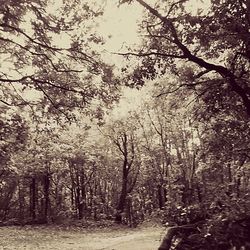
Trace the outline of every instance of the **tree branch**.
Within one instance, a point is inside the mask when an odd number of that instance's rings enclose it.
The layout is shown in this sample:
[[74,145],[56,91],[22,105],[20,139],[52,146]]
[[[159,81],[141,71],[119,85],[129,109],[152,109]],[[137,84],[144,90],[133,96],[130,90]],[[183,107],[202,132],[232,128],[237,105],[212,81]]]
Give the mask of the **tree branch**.
[[82,91],[77,90],[73,88],[68,88],[63,86],[57,85],[51,82],[46,80],[42,80],[32,77],[30,77],[31,80],[37,83],[43,84],[47,84],[53,87],[69,92],[72,92],[77,93],[83,96],[84,94],[84,92]]
[[28,38],[28,40],[35,44],[40,46],[41,47],[54,52],[61,52],[63,51],[74,52],[84,57],[78,57],[70,55],[67,55],[70,57],[76,60],[76,58],[79,59],[83,60],[95,65],[97,62],[96,63],[95,59],[93,63],[93,58],[89,56],[85,53],[74,48],[63,48],[53,47],[46,43],[41,43],[37,41],[27,34],[22,30],[19,28],[9,25],[5,23],[1,23],[0,26],[11,29],[21,34],[27,38]]
[[149,110],[147,110],[148,117],[150,118],[150,121],[153,126],[153,127],[157,133],[157,134],[161,136],[162,132],[161,134],[162,131],[159,130],[156,126],[156,125],[153,120],[149,112]]
[[160,250],[168,250],[171,248],[171,244],[173,237],[179,233],[183,233],[187,232],[190,233],[198,231],[197,227],[202,223],[203,223],[203,221],[192,224],[180,226],[170,227],[167,231],[166,235],[165,235],[159,248],[157,249]]
[[198,83],[194,83],[186,84],[188,83],[180,84],[179,86],[172,90],[166,91],[168,92],[163,92],[155,96],[152,96],[157,98],[162,96],[164,95],[167,95],[173,93],[177,91],[181,88],[185,86],[188,87],[193,87],[201,84],[204,82],[196,82]]
[[125,152],[122,148],[120,144],[118,138],[117,140],[113,140],[114,143],[118,148],[123,155],[124,156],[125,156]]
[[125,56],[135,56],[139,57],[152,56],[170,57],[171,58],[179,58],[183,59],[186,58],[182,55],[169,54],[157,52],[140,53],[135,53],[129,52],[127,53],[112,53],[115,54]]
[[49,56],[44,53],[37,53],[30,50],[24,46],[23,46],[20,44],[9,39],[8,39],[1,37],[0,38],[1,40],[12,43],[24,50],[25,50],[31,54],[31,55],[35,56],[39,56],[44,57],[47,61],[48,59],[48,61],[55,71],[62,73],[67,73],[74,72],[79,73],[83,71],[81,70],[65,69],[59,69],[54,63],[50,57],[49,59]]
[[3,100],[0,100],[0,102],[1,102],[8,106],[13,106],[13,105]]
[[17,82],[21,82],[33,76],[31,75],[27,76],[25,76],[21,78],[17,79],[12,79],[0,78],[0,82],[7,82],[11,83],[12,81],[12,83]]
[[5,23],[1,23],[0,26],[4,28],[8,28],[19,33],[20,34],[21,34],[27,38],[27,39],[33,43],[38,45],[46,49],[48,49],[54,51],[62,51],[65,49],[54,47],[53,47],[45,43],[41,43],[37,41],[31,37],[22,30],[20,28],[9,25]]
[[160,13],[149,5],[143,0],[135,0],[150,12],[150,13],[160,19],[164,24],[167,29],[170,29],[170,31],[173,37],[173,43],[182,51],[183,55],[181,58],[184,58],[210,71],[214,71],[220,74],[222,77],[227,79],[233,91],[237,93],[241,98],[243,103],[246,108],[247,113],[250,117],[250,100],[248,95],[246,92],[246,90],[239,85],[236,80],[236,76],[229,70],[223,66],[210,63],[196,56],[181,42],[179,38],[176,30],[173,24],[167,17],[163,17]]
[[64,115],[68,121],[71,121],[70,117],[66,114],[63,110],[59,109],[59,107],[46,92],[38,83],[36,84],[39,89],[43,92],[44,96],[48,97],[47,98],[54,108]]

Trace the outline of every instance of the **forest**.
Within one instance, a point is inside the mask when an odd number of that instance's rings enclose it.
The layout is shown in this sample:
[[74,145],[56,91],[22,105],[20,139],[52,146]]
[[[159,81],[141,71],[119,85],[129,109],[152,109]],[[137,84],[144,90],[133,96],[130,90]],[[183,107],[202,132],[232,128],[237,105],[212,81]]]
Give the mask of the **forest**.
[[250,112],[250,2],[246,0],[141,0],[0,0],[0,184],[0,227],[8,226],[77,224],[85,227],[96,225],[107,227],[113,224],[125,225],[132,230],[146,221],[158,221],[168,229],[161,243],[155,249],[239,250],[250,249]]

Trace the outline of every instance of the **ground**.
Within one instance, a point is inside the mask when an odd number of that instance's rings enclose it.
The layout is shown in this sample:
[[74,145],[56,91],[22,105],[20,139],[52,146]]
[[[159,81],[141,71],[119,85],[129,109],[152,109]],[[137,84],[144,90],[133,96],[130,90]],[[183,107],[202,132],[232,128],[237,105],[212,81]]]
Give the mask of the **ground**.
[[136,229],[122,228],[111,228],[95,229],[91,230],[75,228],[64,228],[52,226],[28,226],[20,227],[15,226],[11,227],[0,227],[0,250],[21,249],[30,250],[41,249],[48,250],[46,249],[65,250],[140,250],[155,250],[157,249],[164,234],[164,228],[158,227],[141,227]]

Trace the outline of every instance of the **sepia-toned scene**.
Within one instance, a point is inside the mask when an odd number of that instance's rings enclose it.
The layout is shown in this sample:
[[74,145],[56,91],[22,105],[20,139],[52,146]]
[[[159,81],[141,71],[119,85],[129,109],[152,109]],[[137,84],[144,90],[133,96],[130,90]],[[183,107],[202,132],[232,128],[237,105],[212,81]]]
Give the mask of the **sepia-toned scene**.
[[72,250],[250,250],[250,0],[0,0],[0,250],[38,250],[43,249]]

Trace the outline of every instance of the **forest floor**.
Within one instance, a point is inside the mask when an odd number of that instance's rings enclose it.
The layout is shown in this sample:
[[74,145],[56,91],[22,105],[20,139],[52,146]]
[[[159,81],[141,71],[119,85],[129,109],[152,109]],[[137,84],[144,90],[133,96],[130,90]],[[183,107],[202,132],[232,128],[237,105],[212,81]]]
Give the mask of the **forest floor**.
[[8,227],[0,227],[0,250],[20,249],[31,250],[39,249],[72,250],[148,250],[156,250],[159,246],[165,232],[164,228],[157,226],[140,227],[133,229],[122,227],[101,228],[89,230],[91,229],[68,228],[53,226],[10,226]]

